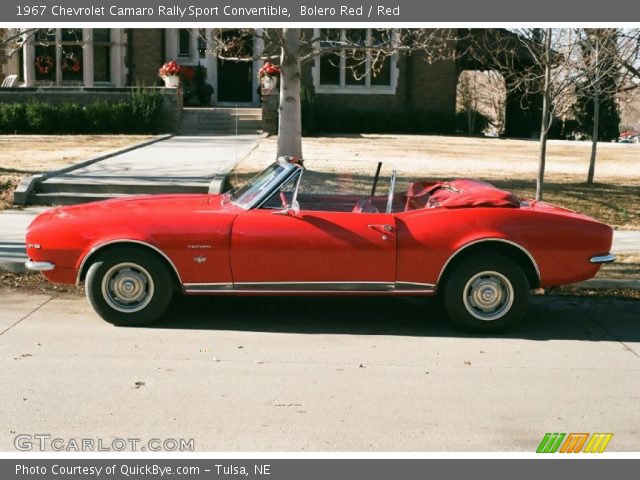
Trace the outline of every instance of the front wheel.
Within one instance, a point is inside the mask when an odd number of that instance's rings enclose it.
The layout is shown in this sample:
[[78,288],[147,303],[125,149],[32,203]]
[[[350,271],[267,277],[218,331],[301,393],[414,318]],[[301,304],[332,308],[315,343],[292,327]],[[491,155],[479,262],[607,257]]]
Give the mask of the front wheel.
[[87,298],[95,310],[104,320],[115,325],[137,326],[153,323],[165,312],[171,301],[173,290],[171,273],[164,262],[152,253],[141,249],[123,248],[101,254],[89,268],[85,282]]
[[511,260],[501,255],[493,254],[486,254],[462,260],[448,277],[444,286],[444,304],[452,320],[457,324],[468,329],[481,332],[498,331],[517,324],[527,309],[529,294],[529,283],[521,267]]

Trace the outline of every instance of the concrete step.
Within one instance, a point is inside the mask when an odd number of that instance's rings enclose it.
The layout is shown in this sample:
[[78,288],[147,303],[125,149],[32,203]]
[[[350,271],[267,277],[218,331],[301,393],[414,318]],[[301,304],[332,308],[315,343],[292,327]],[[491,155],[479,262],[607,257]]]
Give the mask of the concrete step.
[[227,134],[231,133],[246,134],[260,133],[262,129],[262,112],[260,108],[194,108],[183,108],[180,132],[183,134],[192,135],[204,135]]
[[237,107],[239,108],[231,107],[183,107],[183,113],[198,113],[221,114],[225,114],[229,115],[233,114],[248,115],[261,115],[262,109],[259,107]]

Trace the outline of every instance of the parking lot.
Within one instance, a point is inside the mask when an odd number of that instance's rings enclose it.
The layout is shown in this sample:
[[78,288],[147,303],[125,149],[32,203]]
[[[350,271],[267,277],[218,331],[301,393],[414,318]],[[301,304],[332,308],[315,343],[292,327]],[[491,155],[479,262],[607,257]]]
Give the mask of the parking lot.
[[521,328],[503,336],[481,337],[452,330],[434,301],[402,299],[234,298],[179,298],[161,324],[152,328],[117,328],[98,319],[82,296],[30,294],[1,291],[0,334],[1,387],[0,408],[1,426],[0,449],[13,452],[17,434],[47,434],[53,437],[103,439],[107,444],[114,438],[193,438],[196,451],[534,451],[545,432],[614,432],[608,451],[637,451],[640,447],[640,301],[578,297],[536,297]]

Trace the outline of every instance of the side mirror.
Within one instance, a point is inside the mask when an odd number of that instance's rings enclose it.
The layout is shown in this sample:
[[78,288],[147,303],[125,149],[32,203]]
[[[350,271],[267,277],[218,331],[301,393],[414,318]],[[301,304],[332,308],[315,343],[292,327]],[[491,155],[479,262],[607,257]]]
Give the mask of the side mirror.
[[301,214],[299,204],[296,199],[294,200],[289,208],[284,209],[280,210],[276,210],[272,212],[272,215],[279,215],[295,217],[299,217]]

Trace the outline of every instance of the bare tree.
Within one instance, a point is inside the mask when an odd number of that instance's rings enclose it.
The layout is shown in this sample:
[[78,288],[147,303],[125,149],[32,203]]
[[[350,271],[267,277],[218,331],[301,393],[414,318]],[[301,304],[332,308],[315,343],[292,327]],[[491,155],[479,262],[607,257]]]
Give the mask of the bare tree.
[[616,29],[598,28],[600,29],[578,29],[576,33],[579,39],[580,53],[581,62],[576,67],[585,71],[585,77],[581,83],[578,95],[589,98],[593,106],[592,127],[592,143],[589,166],[586,183],[593,184],[597,154],[597,147],[600,136],[600,114],[602,101],[605,96],[611,98],[617,94],[618,86],[618,75],[619,65],[616,60],[618,33]]
[[579,56],[578,37],[573,29],[532,28],[512,30],[493,30],[484,35],[478,35],[474,41],[473,54],[488,67],[497,70],[504,76],[507,89],[520,95],[524,100],[538,95],[542,97],[540,130],[539,135],[539,159],[535,198],[539,200],[543,198],[543,194],[548,134],[555,118],[566,115],[573,102],[576,87],[587,74],[587,70],[574,68]]
[[[260,59],[267,61],[278,60],[281,68],[280,81],[278,155],[302,156],[300,91],[301,87],[301,65],[322,58],[334,66],[342,59],[346,73],[356,79],[360,79],[369,74],[376,76],[384,67],[386,60],[394,55],[420,53],[428,63],[447,58],[456,58],[457,29],[371,29],[369,36],[361,33],[367,29],[321,29],[317,35],[312,29],[285,28],[256,30],[250,29],[213,31],[211,38],[203,39],[212,53],[224,60],[249,61]],[[241,47],[249,38],[261,38],[264,48],[256,53]]]
[[463,112],[467,119],[467,130],[470,135],[476,131],[476,121],[479,114],[486,117],[492,130],[498,134],[503,133],[505,124],[505,108],[506,92],[504,80],[501,74],[492,70],[486,71],[466,70],[460,73],[456,97],[458,112]]
[[26,41],[33,36],[38,29],[36,28],[26,28],[24,29],[11,28],[7,29],[0,29],[0,48],[4,49],[7,56],[11,56],[19,50],[20,50]]

